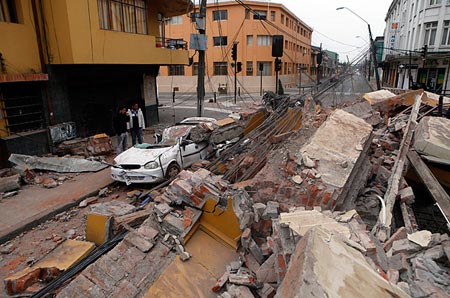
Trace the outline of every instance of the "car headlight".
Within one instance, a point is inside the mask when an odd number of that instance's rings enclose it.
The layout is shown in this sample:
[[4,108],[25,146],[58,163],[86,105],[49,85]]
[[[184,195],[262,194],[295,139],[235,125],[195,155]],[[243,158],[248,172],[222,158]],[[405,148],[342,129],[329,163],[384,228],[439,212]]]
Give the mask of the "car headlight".
[[146,164],[144,166],[145,169],[156,169],[160,166],[159,165],[157,162],[153,161],[151,162],[149,162]]

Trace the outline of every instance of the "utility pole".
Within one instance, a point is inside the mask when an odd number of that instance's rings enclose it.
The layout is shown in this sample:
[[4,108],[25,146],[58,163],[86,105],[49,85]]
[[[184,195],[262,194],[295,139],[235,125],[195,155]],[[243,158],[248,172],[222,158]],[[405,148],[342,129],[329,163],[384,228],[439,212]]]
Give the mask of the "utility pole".
[[378,64],[376,54],[376,48],[372,35],[370,24],[369,24],[366,22],[368,26],[370,40],[370,44],[372,55],[372,62],[373,60],[375,74],[377,86],[377,90],[381,90],[381,86],[380,79],[378,71]]
[[408,84],[408,89],[411,89],[413,81],[412,83],[412,80],[411,68],[412,66],[412,54],[413,53],[409,52],[409,64],[408,73],[409,77]]
[[234,72],[234,104],[238,103],[237,102],[237,46],[238,42],[235,41],[233,44],[232,49],[232,56]]
[[[197,98],[197,116],[200,117],[202,116],[204,98],[205,96],[205,86],[204,82],[205,76],[205,49],[200,49],[202,50],[198,50],[199,55],[198,70]],[[203,26],[200,26],[199,30],[199,34],[205,36],[206,32],[206,8],[207,0],[201,0],[200,8],[199,17]]]
[[316,59],[317,61],[317,85],[321,84],[320,83],[320,76],[321,66],[323,58],[322,49],[322,42],[320,45],[320,49],[319,54],[318,54]]
[[264,66],[262,62],[261,61],[259,65],[260,79],[260,96],[264,95],[263,94],[263,86],[262,88],[263,77],[262,79],[263,74]]

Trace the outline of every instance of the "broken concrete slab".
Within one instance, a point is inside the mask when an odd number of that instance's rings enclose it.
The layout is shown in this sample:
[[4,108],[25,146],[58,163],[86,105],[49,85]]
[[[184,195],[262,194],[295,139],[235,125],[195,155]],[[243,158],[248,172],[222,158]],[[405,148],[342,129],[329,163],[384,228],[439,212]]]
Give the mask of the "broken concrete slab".
[[421,246],[422,247],[427,247],[431,241],[432,237],[432,233],[430,231],[424,230],[420,230],[422,231],[418,231],[412,234],[408,234],[407,237],[408,240],[417,244]]
[[85,257],[95,248],[94,244],[90,242],[79,241],[70,239],[65,241],[43,259],[31,267],[25,269],[6,278],[4,282],[7,291],[9,295],[17,294],[26,290],[30,286],[40,280],[44,280],[53,278],[59,275],[61,272],[66,270]]
[[289,264],[288,271],[275,297],[283,298],[298,297],[333,297],[360,298],[369,295],[374,298],[385,297],[405,298],[409,296],[397,287],[391,284],[371,268],[361,253],[347,245],[335,235],[322,228],[317,227],[309,230],[299,242]]
[[[354,200],[367,181],[371,167],[367,155],[371,143],[372,133],[372,126],[361,119],[349,113],[342,110],[337,110],[330,115],[326,122],[320,127],[309,141],[299,151],[300,155],[304,156],[308,156],[312,159],[318,160],[317,172],[319,173],[325,187],[330,188],[328,195],[324,195],[320,202],[316,202],[317,205],[327,209],[331,207],[342,207],[342,205],[351,206]],[[333,189],[338,191],[332,197]]]
[[136,208],[132,205],[121,201],[112,201],[110,202],[106,202],[98,203],[91,205],[91,213],[95,213],[99,214],[115,216],[122,216],[131,213]]
[[343,110],[356,116],[364,120],[368,123],[373,126],[375,126],[382,122],[382,118],[380,117],[380,113],[375,111],[372,107],[369,102],[365,101],[363,102],[357,103],[344,108],[343,109]]
[[7,192],[16,190],[20,188],[20,182],[21,176],[18,174],[10,176],[0,178],[0,192]]
[[450,161],[450,119],[439,117],[426,116],[420,121],[415,130],[414,139],[414,147],[417,152],[426,155]]
[[[317,131],[310,141],[300,149],[301,156],[308,156],[313,159],[319,160],[319,164],[317,169],[321,175],[324,182],[337,187],[344,187],[345,184],[353,168],[361,154],[361,150],[358,149],[365,146],[370,137],[372,130],[371,126],[361,119],[342,110],[336,110],[322,126]],[[344,169],[340,164],[346,160],[349,166]]]
[[109,166],[108,165],[100,162],[77,158],[53,157],[41,157],[18,154],[12,153],[8,160],[12,163],[18,165],[25,166],[30,169],[45,170],[58,172],[63,173],[95,172],[99,171]]
[[290,228],[301,236],[305,235],[309,229],[319,226],[323,227],[331,231],[335,231],[343,234],[348,238],[350,238],[350,231],[348,227],[344,225],[339,223],[332,218],[327,216],[316,210],[300,210],[289,213],[280,213],[280,223],[287,224]]

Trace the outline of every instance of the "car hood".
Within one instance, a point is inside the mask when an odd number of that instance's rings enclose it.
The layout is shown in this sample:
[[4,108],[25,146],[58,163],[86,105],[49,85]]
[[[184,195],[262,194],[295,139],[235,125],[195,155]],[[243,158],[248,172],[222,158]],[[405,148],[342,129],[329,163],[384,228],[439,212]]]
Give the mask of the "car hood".
[[153,148],[147,149],[142,149],[133,147],[125,151],[119,155],[114,159],[117,165],[126,164],[135,164],[144,165],[151,161],[155,161],[158,157],[160,155],[172,148],[172,147]]

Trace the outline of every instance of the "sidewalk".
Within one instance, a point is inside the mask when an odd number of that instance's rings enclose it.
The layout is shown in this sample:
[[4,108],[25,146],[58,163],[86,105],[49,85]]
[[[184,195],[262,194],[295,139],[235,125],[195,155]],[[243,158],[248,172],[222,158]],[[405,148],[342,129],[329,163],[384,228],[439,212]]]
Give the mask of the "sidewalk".
[[82,200],[87,197],[97,194],[98,190],[107,186],[113,182],[110,176],[110,169],[107,168],[101,171],[93,173],[83,173],[55,188],[48,189],[35,185],[27,185],[22,187],[18,195],[4,200],[0,201],[0,243],[2,243],[35,226],[53,216],[67,209],[76,205]]

